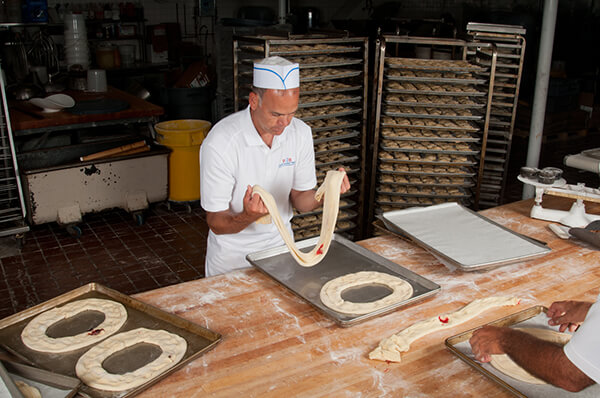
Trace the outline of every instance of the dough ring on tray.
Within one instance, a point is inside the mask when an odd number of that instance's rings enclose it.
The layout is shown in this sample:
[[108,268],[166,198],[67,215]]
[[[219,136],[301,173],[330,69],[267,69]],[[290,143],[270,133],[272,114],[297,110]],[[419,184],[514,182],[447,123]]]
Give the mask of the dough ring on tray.
[[[110,391],[121,391],[137,387],[158,376],[178,363],[183,357],[187,349],[187,341],[176,334],[161,330],[154,330],[143,328],[139,328],[115,335],[93,347],[82,355],[77,362],[75,368],[77,376],[86,384],[93,388]],[[103,362],[111,355],[139,343],[147,343],[159,346],[161,350],[160,356],[147,364],[133,371],[122,374],[109,373],[102,366]]]
[[[321,301],[329,308],[337,312],[354,315],[360,315],[369,313],[410,298],[413,293],[413,289],[410,283],[398,277],[386,273],[371,271],[362,271],[357,273],[347,274],[331,280],[324,284],[320,292]],[[383,285],[391,289],[392,293],[378,300],[370,302],[352,302],[344,300],[340,295],[346,290],[350,288],[367,285],[369,284]]]
[[[26,325],[21,334],[21,338],[24,344],[29,348],[36,351],[58,353],[72,351],[97,343],[118,331],[127,320],[127,311],[123,305],[115,301],[95,298],[90,298],[71,302],[63,306],[54,308],[44,312],[35,317]],[[84,332],[76,335],[57,338],[52,338],[46,334],[49,327],[62,320],[67,319],[88,310],[102,312],[105,316],[105,320],[93,330]]]

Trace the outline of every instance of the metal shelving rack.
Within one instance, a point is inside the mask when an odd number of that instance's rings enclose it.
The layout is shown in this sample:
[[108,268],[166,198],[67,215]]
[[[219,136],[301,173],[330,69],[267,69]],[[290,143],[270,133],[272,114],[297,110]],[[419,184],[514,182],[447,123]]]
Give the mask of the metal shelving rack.
[[[498,60],[496,70],[496,80],[493,93],[488,143],[485,156],[486,162],[481,185],[480,207],[493,207],[502,204],[505,190],[509,158],[516,115],[524,58],[526,41],[524,37],[526,30],[520,26],[476,23],[470,22],[467,26],[467,31],[474,43],[493,43],[497,48]],[[468,59],[478,62],[485,62],[473,51],[468,51]]]
[[[374,128],[372,145],[370,203],[370,218],[381,212],[415,206],[423,206],[452,201],[477,208],[479,200],[479,190],[484,165],[496,61],[496,51],[493,44],[474,44],[462,40],[391,36],[384,35],[377,40],[375,66],[376,70],[373,96]],[[418,59],[413,56],[417,47],[432,47],[433,53],[444,54],[450,59]],[[466,54],[470,50],[486,61],[479,63],[467,61]]]
[[[352,239],[361,239],[364,233],[365,195],[366,174],[368,67],[368,38],[324,34],[281,37],[269,36],[234,36],[233,47],[234,101],[236,111],[246,106],[252,78],[252,62],[257,59],[278,55],[300,64],[300,103],[296,116],[312,127],[315,150],[316,170],[319,184],[323,181],[326,171],[344,167],[351,181],[352,189],[341,197],[336,232],[341,233]],[[320,230],[322,210],[318,208],[315,212],[296,214],[291,221],[295,239],[303,239],[318,235]]]
[[0,66],[0,86],[2,106],[0,113],[0,236],[5,236],[14,235],[18,237],[27,232],[29,228],[24,221],[26,213],[23,192],[19,175],[19,171],[16,157],[9,112],[5,89],[4,74]]

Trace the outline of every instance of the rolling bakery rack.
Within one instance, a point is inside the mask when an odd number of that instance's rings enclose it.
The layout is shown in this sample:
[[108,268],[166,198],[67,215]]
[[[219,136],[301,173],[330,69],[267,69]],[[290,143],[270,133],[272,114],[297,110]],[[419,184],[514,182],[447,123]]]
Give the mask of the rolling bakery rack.
[[30,230],[25,223],[26,208],[19,173],[15,150],[8,106],[5,89],[4,73],[0,67],[0,92],[1,96],[0,123],[0,237],[14,235],[21,241],[22,234]]
[[[471,36],[472,41],[478,43],[494,43],[497,49],[497,58],[498,56],[490,117],[487,146],[485,156],[486,161],[484,167],[480,192],[480,207],[493,207],[501,204],[506,184],[508,164],[515,122],[524,58],[526,42],[524,36],[526,31],[522,26],[487,24],[470,22],[467,26],[467,31]],[[472,50],[468,50],[468,59],[478,63],[489,64],[487,60],[482,58]]]
[[[318,183],[322,183],[327,171],[345,167],[352,186],[351,190],[341,197],[336,232],[352,239],[361,239],[363,231],[365,199],[366,169],[366,150],[368,75],[368,38],[343,35],[313,35],[279,37],[273,36],[234,36],[233,48],[234,100],[236,111],[245,108],[251,86],[253,61],[264,57],[277,55],[300,64],[300,103],[296,116],[308,124],[312,128],[315,151],[316,168]],[[312,212],[295,214],[291,221],[295,240],[317,236],[320,231],[322,208]]]
[[[373,155],[371,162],[369,213],[371,217],[382,212],[416,206],[423,206],[454,201],[477,209],[485,158],[497,54],[494,43],[472,43],[461,40],[449,39],[383,35],[378,39],[375,54],[375,67],[373,105]],[[434,54],[442,54],[445,59],[421,59],[414,56],[418,47],[431,47]],[[473,51],[481,62],[467,61],[468,51]]]

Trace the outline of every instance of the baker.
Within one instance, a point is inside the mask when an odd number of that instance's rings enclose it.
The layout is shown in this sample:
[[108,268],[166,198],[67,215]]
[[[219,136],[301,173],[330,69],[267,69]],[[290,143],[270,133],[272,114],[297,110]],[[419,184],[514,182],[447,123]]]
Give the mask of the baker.
[[549,383],[569,391],[579,391],[595,383],[600,383],[600,308],[600,301],[593,303],[573,301],[559,301],[552,304],[546,313],[550,319],[548,323],[554,326],[559,325],[559,331],[564,332],[568,327],[570,331],[576,331],[569,342],[562,348],[550,342],[544,341],[523,332],[506,327],[486,326],[475,331],[470,340],[471,347],[476,359],[482,362],[489,362],[493,354],[507,354],[519,365],[533,375]]
[[[280,213],[290,233],[294,207],[302,213],[313,210],[323,204],[314,198],[316,182],[313,141],[310,127],[294,116],[299,104],[299,65],[280,57],[270,57],[254,63],[253,84],[248,107],[221,120],[211,130],[200,148],[200,166],[201,204],[206,213],[207,223],[210,229],[207,242],[206,263],[206,275],[211,276],[250,266],[244,257],[250,253],[283,245],[283,240],[273,223],[265,224],[255,222],[269,212],[258,195],[252,195],[252,185],[259,185],[273,195]],[[346,175],[340,189],[342,194],[351,188]]]

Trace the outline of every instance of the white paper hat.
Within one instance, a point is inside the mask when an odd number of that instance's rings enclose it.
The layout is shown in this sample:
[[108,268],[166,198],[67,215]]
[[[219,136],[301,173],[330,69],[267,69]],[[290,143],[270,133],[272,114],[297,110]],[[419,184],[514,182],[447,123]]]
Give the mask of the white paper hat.
[[299,87],[299,64],[291,62],[279,56],[273,56],[254,63],[253,81],[253,85],[260,88],[285,90]]

